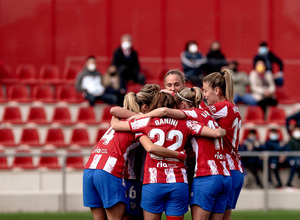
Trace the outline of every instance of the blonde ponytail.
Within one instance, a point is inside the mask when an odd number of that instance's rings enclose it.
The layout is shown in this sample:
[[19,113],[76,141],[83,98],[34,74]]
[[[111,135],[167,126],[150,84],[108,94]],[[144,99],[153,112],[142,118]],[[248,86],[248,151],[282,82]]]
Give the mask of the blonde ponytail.
[[226,87],[225,91],[225,95],[224,93],[226,99],[233,104],[235,103],[233,102],[234,96],[234,86],[232,76],[232,71],[228,69],[224,69],[222,72],[224,75]]
[[136,100],[136,94],[132,92],[130,92],[125,96],[123,104],[124,108],[125,108],[136,113],[139,113],[140,111],[140,107]]

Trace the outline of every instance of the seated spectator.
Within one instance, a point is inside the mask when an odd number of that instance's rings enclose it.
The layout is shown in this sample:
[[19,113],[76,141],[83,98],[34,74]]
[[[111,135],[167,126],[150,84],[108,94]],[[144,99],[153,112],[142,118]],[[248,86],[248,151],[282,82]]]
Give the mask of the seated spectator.
[[249,78],[246,72],[240,71],[239,72],[238,65],[239,65],[237,61],[233,60],[228,63],[228,69],[232,70],[232,77],[234,84],[234,103],[237,104],[241,102],[248,105],[257,105],[257,101],[255,99],[251,94],[247,92],[247,86],[249,86]]
[[121,45],[114,52],[112,61],[112,65],[116,66],[118,70],[122,83],[126,84],[127,82],[132,80],[133,82],[141,84],[145,84],[145,77],[140,72],[140,66],[137,53],[132,46],[132,39],[131,35],[127,34],[125,34],[121,36]]
[[262,60],[258,60],[255,66],[255,69],[251,71],[249,76],[251,92],[252,95],[256,100],[258,104],[262,109],[266,116],[267,106],[276,106],[277,102],[275,93],[276,87],[271,72],[266,70],[266,66]]
[[[266,142],[264,148],[265,151],[286,151],[287,149],[283,142],[281,140],[280,142],[279,133],[277,129],[278,128],[271,128]],[[282,186],[282,184],[279,173],[279,166],[285,165],[284,164],[286,158],[284,157],[286,156],[279,156],[281,157],[275,156],[269,158],[269,178],[268,176],[269,183],[272,187],[273,185],[273,183],[270,170],[271,171],[275,174],[275,176],[277,181],[276,188],[281,188]]]
[[278,65],[279,69],[279,71],[275,74],[274,75],[275,84],[279,86],[282,86],[284,82],[283,73],[283,64],[282,60],[278,57],[272,52],[269,49],[267,42],[261,42],[259,45],[258,50],[258,54],[254,57],[253,62],[253,67],[255,67],[256,62],[259,60],[263,60],[266,66],[266,70],[269,71],[271,71],[273,74],[273,63],[275,63]]
[[286,119],[286,127],[289,134],[291,135],[291,130],[293,130],[289,128],[292,126],[292,129],[294,125],[300,125],[300,109],[296,109],[294,113],[288,117]]
[[207,75],[213,72],[220,72],[220,71],[222,67],[227,65],[227,63],[226,59],[224,55],[221,51],[221,46],[219,42],[217,41],[215,41],[211,44],[210,49],[206,56],[207,57],[207,61],[204,65],[203,67],[205,71],[205,75]]
[[118,98],[118,102],[116,103],[120,106],[123,106],[123,103],[124,97],[126,93],[126,85],[124,85],[120,79],[119,74],[117,71],[117,70],[116,66],[110,65],[112,66],[109,66],[106,72],[103,76],[103,84],[106,88],[106,91],[109,93],[115,94]]
[[[288,145],[289,152],[290,151],[300,151],[300,124],[298,124],[292,129],[291,136],[291,137],[287,145]],[[287,185],[288,187],[292,187],[292,181],[294,176],[297,171],[300,178],[300,157],[291,157],[289,163],[290,161],[290,174],[289,179]]]
[[185,46],[185,50],[181,53],[180,57],[184,73],[187,80],[189,80],[195,85],[201,88],[202,86],[202,80],[204,76],[203,74],[202,65],[207,62],[206,61],[206,57],[204,57],[198,49],[198,45],[196,41],[192,40],[187,42]]
[[76,78],[75,85],[76,90],[82,92],[84,98],[88,100],[90,105],[90,106],[94,106],[96,101],[97,100],[101,100],[109,104],[116,104],[118,99],[116,95],[108,92],[106,90],[102,83],[102,77],[100,73],[97,69],[95,56],[89,56],[86,60],[85,66],[82,71],[78,74]]
[[[261,188],[263,188],[262,183],[258,175],[258,170],[261,170],[262,168],[262,160],[258,157],[244,157],[246,158],[242,158],[242,160],[246,168],[248,168],[253,175],[254,175],[257,185]],[[263,149],[258,139],[257,134],[255,129],[251,129],[253,130],[250,130],[246,138],[240,148],[241,151],[262,151]]]

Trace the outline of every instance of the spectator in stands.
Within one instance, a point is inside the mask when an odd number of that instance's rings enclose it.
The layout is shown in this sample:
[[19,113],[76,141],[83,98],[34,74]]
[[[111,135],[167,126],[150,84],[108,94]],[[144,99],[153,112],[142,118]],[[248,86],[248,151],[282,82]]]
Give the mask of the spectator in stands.
[[[293,129],[293,125],[298,124],[296,125],[300,125],[300,109],[296,109],[296,112],[288,117],[286,119],[286,127],[289,134],[291,135],[291,131]],[[292,126],[292,129],[291,128]]]
[[255,69],[250,72],[250,77],[249,75],[250,82],[250,86],[252,95],[256,100],[258,104],[262,109],[266,115],[267,106],[276,106],[277,102],[275,93],[276,87],[271,72],[266,70],[266,68],[265,64],[262,60],[258,60],[255,65]]
[[126,86],[120,79],[119,73],[118,72],[116,66],[111,65],[111,66],[108,67],[106,72],[103,76],[103,84],[106,88],[106,91],[110,93],[115,94],[118,98],[118,103],[117,101],[118,106],[123,106],[123,103],[124,97],[126,93]]
[[234,84],[234,103],[237,104],[241,102],[248,105],[257,105],[257,101],[255,99],[251,94],[247,92],[247,86],[249,86],[249,79],[248,75],[244,72],[243,71],[239,71],[238,66],[239,65],[237,61],[233,60],[228,63],[228,69],[232,70],[232,76]]
[[[264,150],[269,151],[286,151],[287,149],[285,145],[280,139],[279,137],[280,137],[278,129],[274,127],[270,129],[269,135],[265,144],[264,149]],[[268,176],[270,186],[273,186],[273,183],[271,173],[270,171],[272,171],[275,175],[277,182],[276,188],[281,188],[282,186],[282,184],[279,173],[279,166],[283,165],[285,161],[285,157],[283,156],[277,157],[279,156],[269,157],[269,178]]]
[[116,104],[118,100],[117,96],[114,94],[107,92],[105,87],[103,86],[102,81],[102,77],[100,73],[97,69],[95,56],[90,56],[88,57],[87,57],[85,65],[82,71],[77,75],[75,85],[76,90],[82,92],[84,98],[88,100],[90,105],[90,106],[94,106],[96,101],[97,100],[101,100],[109,104]]
[[203,56],[200,51],[199,51],[197,42],[193,40],[187,42],[185,46],[185,50],[181,53],[180,57],[184,73],[187,80],[189,80],[195,85],[201,88],[202,86],[202,80],[204,76],[203,74],[202,65],[207,62],[206,61],[206,57]]
[[[297,124],[293,129],[291,133],[291,137],[287,145],[288,145],[288,149],[291,151],[300,151],[300,124]],[[287,185],[288,187],[292,187],[292,181],[295,173],[298,172],[299,178],[300,176],[300,157],[291,157],[289,163],[290,161],[290,174],[289,179]]]
[[207,75],[213,72],[220,72],[222,67],[227,65],[227,62],[225,56],[222,52],[221,49],[221,45],[218,41],[214,41],[211,45],[209,51],[206,56],[207,56],[207,61],[203,68],[204,68],[206,74],[204,75]]
[[259,45],[258,50],[258,54],[256,55],[255,56],[253,60],[253,67],[255,67],[256,62],[259,60],[263,60],[266,66],[266,70],[269,71],[273,72],[273,63],[275,63],[278,65],[279,69],[279,70],[274,76],[275,84],[279,86],[282,86],[284,81],[283,74],[283,64],[282,60],[278,57],[272,52],[269,49],[267,42],[261,42]]
[[145,77],[140,72],[140,66],[137,53],[134,49],[132,45],[132,39],[131,35],[127,34],[125,34],[121,36],[121,45],[114,52],[113,56],[112,65],[116,66],[120,75],[120,79],[123,81],[121,82],[125,84],[129,81],[133,80],[133,82],[141,84],[145,84]]
[[164,83],[165,89],[161,91],[172,93],[170,94],[174,95],[179,91],[185,87],[186,83],[186,81],[184,73],[178,69],[171,69],[165,74],[164,79]]
[[[258,139],[257,134],[255,129],[251,129],[248,134],[246,138],[240,147],[240,150],[243,151],[262,151],[263,149],[261,144]],[[246,168],[248,168],[253,175],[254,175],[257,185],[261,188],[263,188],[261,181],[258,175],[258,170],[261,170],[262,168],[262,160],[258,157],[246,157],[242,159],[242,160]]]

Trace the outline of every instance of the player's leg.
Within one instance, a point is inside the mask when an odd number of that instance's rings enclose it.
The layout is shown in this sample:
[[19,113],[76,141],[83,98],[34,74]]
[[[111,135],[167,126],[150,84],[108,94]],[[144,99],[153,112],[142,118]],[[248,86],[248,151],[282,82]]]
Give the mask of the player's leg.
[[91,212],[92,212],[93,218],[95,220],[105,220],[107,219],[106,216],[105,210],[102,208],[90,208]]
[[210,212],[203,209],[200,206],[196,205],[192,205],[191,209],[192,219],[195,220],[208,220],[210,216]]
[[231,220],[231,215],[232,209],[229,209],[225,211],[223,218],[223,220]]
[[144,220],[160,220],[161,218],[162,213],[151,213],[145,210],[143,210]]
[[125,212],[126,204],[122,202],[120,202],[118,203],[112,207],[108,208],[105,209],[107,216],[108,219],[111,220],[122,220],[123,217]]

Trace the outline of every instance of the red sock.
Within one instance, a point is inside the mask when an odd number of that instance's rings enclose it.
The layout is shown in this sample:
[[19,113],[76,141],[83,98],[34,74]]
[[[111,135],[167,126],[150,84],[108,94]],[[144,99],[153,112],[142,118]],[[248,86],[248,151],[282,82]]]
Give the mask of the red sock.
[[167,220],[183,220],[184,218],[184,216],[167,216]]

